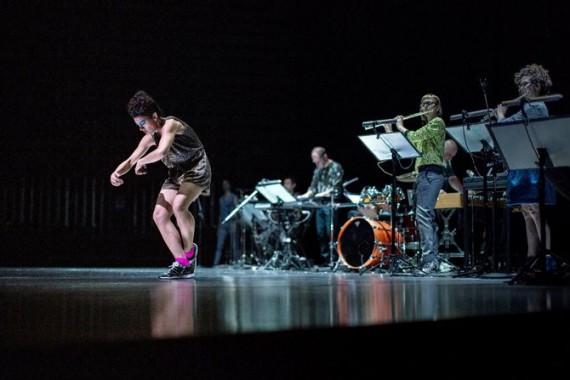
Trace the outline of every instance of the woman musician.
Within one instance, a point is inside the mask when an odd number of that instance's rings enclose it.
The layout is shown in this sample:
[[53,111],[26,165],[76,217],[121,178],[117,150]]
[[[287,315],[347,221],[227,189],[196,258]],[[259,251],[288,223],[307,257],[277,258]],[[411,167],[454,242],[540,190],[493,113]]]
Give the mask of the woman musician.
[[[411,131],[404,126],[404,119],[411,117],[396,116],[396,128],[405,135],[421,154],[416,160],[414,169],[417,175],[414,185],[414,190],[416,198],[414,202],[416,219],[420,236],[421,258],[422,272],[429,274],[439,271],[438,249],[439,243],[435,207],[439,193],[443,186],[445,180],[444,169],[444,163],[445,123],[442,117],[442,106],[438,96],[428,93],[421,98],[419,113],[414,115],[421,117],[423,126],[417,130]],[[393,132],[393,124],[383,124],[385,132]]]

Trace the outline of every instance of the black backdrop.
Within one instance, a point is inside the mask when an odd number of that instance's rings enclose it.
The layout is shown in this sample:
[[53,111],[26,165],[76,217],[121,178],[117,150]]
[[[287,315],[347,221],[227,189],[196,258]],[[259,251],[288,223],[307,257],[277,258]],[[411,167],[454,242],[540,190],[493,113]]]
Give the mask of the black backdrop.
[[[136,90],[143,89],[154,95],[166,112],[186,120],[197,130],[211,159],[214,174],[213,197],[207,199],[209,226],[215,223],[215,198],[220,194],[221,180],[228,177],[235,187],[249,191],[263,178],[278,179],[290,173],[298,178],[300,192],[307,187],[313,168],[309,152],[314,145],[326,146],[330,156],[344,165],[347,180],[358,176],[359,180],[348,188],[357,193],[363,186],[381,186],[392,179],[378,167],[375,159],[356,137],[364,133],[362,121],[416,113],[421,95],[431,91],[442,98],[444,117],[450,126],[449,116],[465,110],[478,110],[487,107],[479,81],[487,80],[487,97],[491,107],[516,95],[512,74],[527,63],[541,63],[550,70],[554,85],[552,91],[566,95],[570,86],[569,59],[566,48],[570,31],[566,1],[447,1],[431,2],[385,1],[169,1],[157,2],[113,1],[19,1],[3,6],[2,16],[0,132],[3,156],[2,173],[5,181],[24,176],[52,178],[59,176],[86,177],[106,180],[116,165],[132,151],[141,134],[125,112],[125,104]],[[472,166],[471,158],[461,151],[454,162],[459,175]],[[570,109],[566,98],[550,106],[551,114],[564,115]],[[150,176],[159,179],[165,175],[163,166],[152,166]],[[408,121],[409,128],[419,127],[419,118]],[[126,181],[140,181],[132,174]]]

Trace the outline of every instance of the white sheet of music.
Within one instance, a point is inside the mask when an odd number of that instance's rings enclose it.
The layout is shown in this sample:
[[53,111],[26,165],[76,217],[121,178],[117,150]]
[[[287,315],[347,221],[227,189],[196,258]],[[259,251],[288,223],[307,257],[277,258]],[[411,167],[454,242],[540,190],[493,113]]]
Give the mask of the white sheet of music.
[[415,158],[421,155],[404,135],[400,132],[392,132],[388,133],[363,135],[358,136],[359,138],[364,144],[374,155],[381,163],[392,159],[392,150],[395,150],[401,159]]

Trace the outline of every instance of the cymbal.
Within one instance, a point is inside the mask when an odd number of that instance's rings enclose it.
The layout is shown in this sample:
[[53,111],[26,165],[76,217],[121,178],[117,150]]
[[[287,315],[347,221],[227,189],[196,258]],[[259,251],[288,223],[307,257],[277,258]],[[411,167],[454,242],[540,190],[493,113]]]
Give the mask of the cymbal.
[[411,183],[415,182],[417,177],[417,173],[413,172],[408,173],[404,174],[403,174],[396,177],[398,181],[406,183]]

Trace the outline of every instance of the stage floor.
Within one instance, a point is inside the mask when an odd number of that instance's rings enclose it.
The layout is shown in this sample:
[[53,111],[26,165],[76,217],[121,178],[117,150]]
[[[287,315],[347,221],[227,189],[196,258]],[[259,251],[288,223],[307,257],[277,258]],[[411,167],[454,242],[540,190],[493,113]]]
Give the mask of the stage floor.
[[[396,355],[400,364],[427,357],[417,350],[425,345],[432,350],[443,344],[446,348],[438,349],[442,359],[475,361],[474,352],[505,352],[519,341],[516,357],[526,352],[524,346],[528,343],[546,344],[569,336],[570,286],[556,283],[528,284],[513,284],[511,274],[485,273],[474,276],[460,276],[450,273],[433,276],[422,276],[374,271],[361,273],[315,267],[304,270],[269,269],[261,267],[197,267],[195,279],[167,281],[156,278],[168,268],[44,268],[0,268],[0,342],[3,372],[18,377],[45,373],[46,367],[64,372],[81,363],[69,376],[99,374],[107,368],[105,363],[95,364],[100,359],[118,366],[117,360],[125,359],[135,365],[146,360],[144,356],[129,357],[133,352],[149,354],[152,349],[154,359],[176,362],[177,353],[190,352],[202,361],[202,368],[217,378],[224,377],[224,363],[217,360],[224,357],[226,364],[253,377],[274,369],[274,365],[291,360],[308,365],[314,361],[318,365],[339,360],[350,367]],[[286,379],[296,371],[288,367]],[[258,371],[250,373],[252,360]],[[154,362],[157,371],[165,363]],[[63,355],[62,362],[55,358],[56,353]],[[367,353],[370,344],[377,347]],[[546,348],[528,347],[534,351]],[[72,364],[64,358],[75,358]]]

